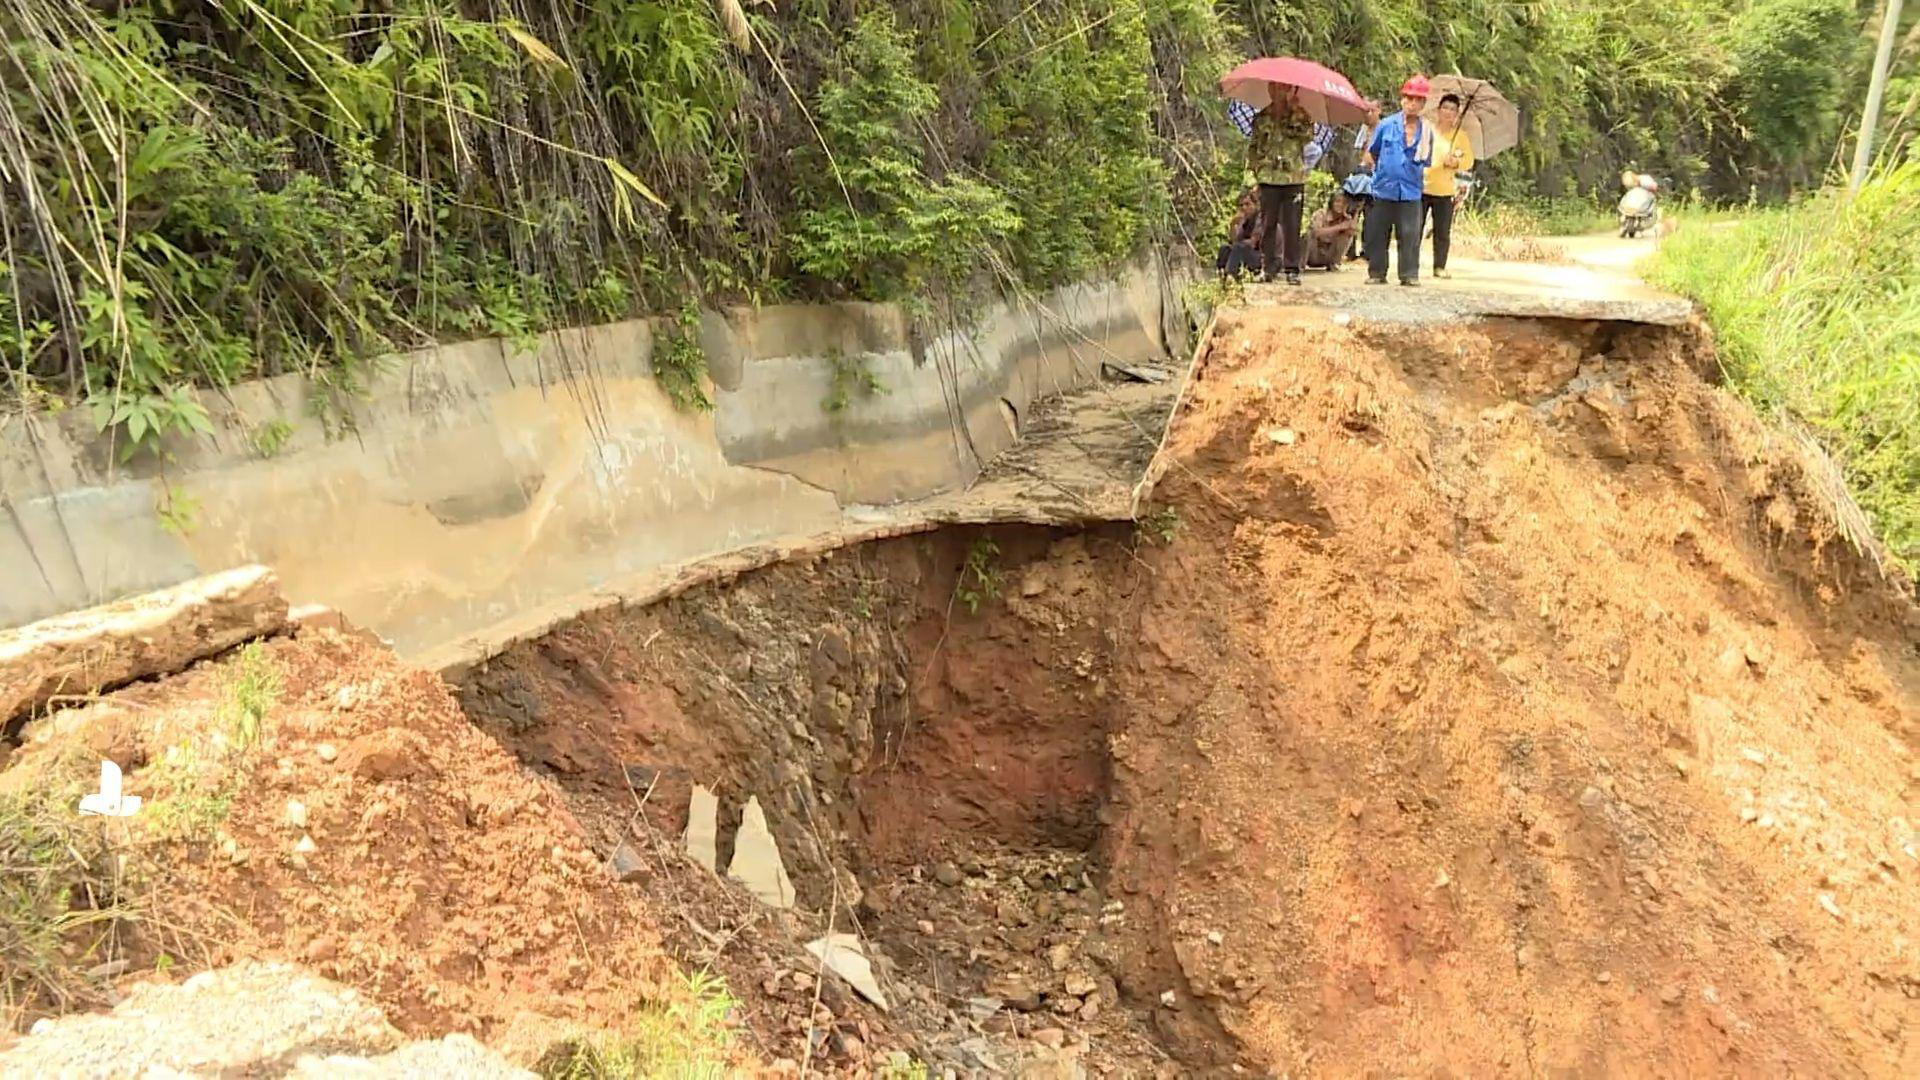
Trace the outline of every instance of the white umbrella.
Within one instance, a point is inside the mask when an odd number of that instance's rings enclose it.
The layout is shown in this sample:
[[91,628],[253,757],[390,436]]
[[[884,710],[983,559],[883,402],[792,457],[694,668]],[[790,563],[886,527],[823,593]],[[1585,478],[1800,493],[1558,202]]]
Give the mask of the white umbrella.
[[1520,140],[1520,110],[1491,84],[1484,80],[1457,75],[1436,75],[1431,78],[1432,103],[1449,94],[1457,95],[1462,101],[1462,128],[1466,130],[1477,158],[1484,160],[1515,146]]

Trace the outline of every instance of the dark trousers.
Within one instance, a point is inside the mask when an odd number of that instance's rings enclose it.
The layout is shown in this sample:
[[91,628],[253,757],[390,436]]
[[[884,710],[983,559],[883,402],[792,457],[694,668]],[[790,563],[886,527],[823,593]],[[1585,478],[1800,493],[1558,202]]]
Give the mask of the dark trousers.
[[1365,245],[1370,277],[1383,280],[1387,275],[1389,259],[1389,240],[1390,234],[1397,245],[1400,281],[1417,281],[1421,228],[1421,203],[1417,200],[1387,200],[1375,196],[1365,222]]
[[1452,196],[1422,195],[1422,224],[1421,233],[1424,234],[1426,221],[1431,217],[1433,233],[1433,268],[1440,271],[1446,268],[1450,249],[1451,231],[1455,215],[1455,202]]
[[1261,215],[1261,228],[1264,232],[1262,247],[1266,274],[1273,275],[1282,265],[1289,273],[1297,273],[1302,266],[1302,211],[1304,192],[1304,184],[1273,185],[1262,183],[1259,187]]
[[1237,278],[1249,272],[1256,272],[1259,267],[1259,253],[1251,242],[1240,242],[1220,246],[1216,261],[1216,269],[1223,274]]

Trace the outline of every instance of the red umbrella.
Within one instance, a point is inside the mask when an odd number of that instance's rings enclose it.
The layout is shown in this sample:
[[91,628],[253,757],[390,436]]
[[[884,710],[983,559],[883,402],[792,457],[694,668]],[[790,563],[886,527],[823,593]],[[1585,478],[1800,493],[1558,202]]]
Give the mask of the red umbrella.
[[1331,125],[1363,123],[1368,120],[1372,105],[1358,94],[1345,76],[1320,64],[1297,58],[1261,58],[1244,63],[1221,78],[1221,89],[1224,94],[1258,109],[1264,109],[1271,101],[1269,86],[1275,83],[1294,89],[1309,114],[1318,122]]

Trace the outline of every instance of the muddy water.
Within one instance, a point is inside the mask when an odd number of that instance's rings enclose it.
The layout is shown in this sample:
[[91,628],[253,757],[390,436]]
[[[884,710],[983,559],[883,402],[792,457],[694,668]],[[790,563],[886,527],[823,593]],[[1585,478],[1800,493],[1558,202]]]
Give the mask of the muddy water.
[[[650,608],[591,614],[474,672],[460,690],[469,716],[557,786],[607,851],[623,839],[672,844],[695,782],[722,796],[722,853],[747,796],[765,804],[805,914],[688,931],[683,955],[724,971],[771,1056],[800,1058],[812,1028],[819,1059],[852,1069],[872,1048],[902,1046],[941,1068],[1075,1068],[1125,1075],[1273,1072],[1908,1072],[1916,1071],[1913,941],[1920,930],[1911,798],[1920,673],[1913,603],[1841,542],[1801,464],[1698,376],[1711,365],[1685,333],[1575,323],[1499,322],[1425,330],[1333,326],[1325,312],[1278,309],[1223,320],[1175,437],[1153,527],[1084,533],[954,530],[780,566]],[[885,1017],[851,999],[818,1008],[794,944],[828,922],[874,941],[896,1008]],[[627,887],[673,894],[677,865]]]

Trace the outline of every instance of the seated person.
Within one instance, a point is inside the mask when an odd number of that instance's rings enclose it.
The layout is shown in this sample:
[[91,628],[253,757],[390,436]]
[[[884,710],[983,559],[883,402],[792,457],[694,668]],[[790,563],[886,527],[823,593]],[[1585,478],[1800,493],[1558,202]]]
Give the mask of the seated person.
[[1338,270],[1347,253],[1349,246],[1358,227],[1358,219],[1351,209],[1347,194],[1337,191],[1331,196],[1328,207],[1316,213],[1308,225],[1306,266],[1317,269]]
[[1216,270],[1225,276],[1238,277],[1250,272],[1257,272],[1261,265],[1258,243],[1259,214],[1256,196],[1251,188],[1240,196],[1238,209],[1228,228],[1227,242],[1219,250],[1216,261]]

